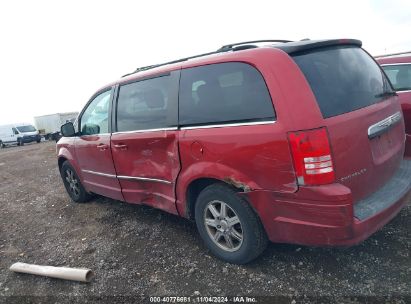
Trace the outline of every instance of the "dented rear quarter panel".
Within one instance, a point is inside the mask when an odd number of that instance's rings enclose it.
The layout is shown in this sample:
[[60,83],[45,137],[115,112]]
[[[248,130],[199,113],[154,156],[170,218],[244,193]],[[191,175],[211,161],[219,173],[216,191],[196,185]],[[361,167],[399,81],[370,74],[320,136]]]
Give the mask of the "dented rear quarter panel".
[[201,178],[213,178],[232,185],[244,192],[248,192],[258,189],[267,189],[280,192],[293,192],[297,191],[297,186],[288,144],[285,133],[281,131],[282,127],[280,123],[270,123],[266,125],[244,126],[202,129],[182,130],[180,134],[179,143],[181,170],[177,183],[177,203],[180,215],[185,213],[186,192],[191,182]]

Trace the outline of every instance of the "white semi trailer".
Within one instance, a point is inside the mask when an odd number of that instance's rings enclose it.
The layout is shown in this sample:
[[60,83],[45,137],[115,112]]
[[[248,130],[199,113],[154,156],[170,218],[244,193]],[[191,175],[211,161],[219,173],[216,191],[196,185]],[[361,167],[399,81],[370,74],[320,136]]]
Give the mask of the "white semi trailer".
[[53,114],[34,117],[35,125],[40,132],[44,135],[45,139],[58,140],[60,137],[60,126],[69,121],[73,122],[77,117],[79,113],[77,112],[68,112],[66,113],[57,113]]

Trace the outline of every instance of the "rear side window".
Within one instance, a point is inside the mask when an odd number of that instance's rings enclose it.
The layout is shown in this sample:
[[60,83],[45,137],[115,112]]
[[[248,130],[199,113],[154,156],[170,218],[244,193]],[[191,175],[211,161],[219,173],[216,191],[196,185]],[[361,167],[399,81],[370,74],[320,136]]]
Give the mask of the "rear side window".
[[164,76],[148,79],[120,86],[117,105],[117,131],[120,132],[175,127],[177,124],[177,116],[178,76],[179,72],[174,72]]
[[360,48],[348,46],[334,47],[314,50],[306,53],[294,55],[293,58],[307,79],[315,96],[324,118],[335,116],[346,113],[369,106],[381,100],[386,94],[392,92],[391,88],[383,73],[380,68],[370,56]]
[[271,99],[267,87],[261,74],[253,67],[245,63],[233,62],[227,63],[215,64],[191,68],[182,70],[180,85],[179,120],[180,125],[197,125],[242,122],[273,120],[275,115]]
[[393,86],[396,91],[400,91],[411,90],[411,64],[403,64],[399,65],[387,65],[382,67],[390,80]]

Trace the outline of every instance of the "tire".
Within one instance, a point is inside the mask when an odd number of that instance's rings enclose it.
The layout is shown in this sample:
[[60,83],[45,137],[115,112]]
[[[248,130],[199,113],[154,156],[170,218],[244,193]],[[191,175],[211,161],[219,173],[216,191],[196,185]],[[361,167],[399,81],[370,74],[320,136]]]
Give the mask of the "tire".
[[69,162],[65,161],[62,165],[60,172],[63,182],[67,192],[72,200],[77,203],[83,203],[89,201],[92,197],[92,195],[86,191],[81,182],[76,172]]
[[40,140],[36,140],[37,143],[40,143],[41,142],[41,138]]
[[0,141],[0,147],[1,149],[5,148],[5,144],[4,143]]
[[24,146],[24,143],[22,139],[20,138],[18,138],[17,143],[18,146]]
[[[205,188],[200,194],[197,199],[195,207],[195,219],[198,231],[206,245],[215,256],[230,263],[237,264],[244,264],[249,262],[258,257],[266,248],[268,241],[265,231],[257,215],[246,200],[238,195],[233,189],[226,185],[222,184],[214,184]],[[216,242],[213,237],[218,240]],[[222,212],[223,209],[227,210]]]

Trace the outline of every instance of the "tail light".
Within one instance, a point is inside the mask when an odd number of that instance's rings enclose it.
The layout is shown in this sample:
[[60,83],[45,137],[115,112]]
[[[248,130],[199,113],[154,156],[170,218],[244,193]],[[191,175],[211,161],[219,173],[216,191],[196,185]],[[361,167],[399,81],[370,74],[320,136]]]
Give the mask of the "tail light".
[[303,185],[317,185],[328,184],[334,182],[335,178],[332,158],[329,140],[326,128],[324,127],[319,129],[290,132],[288,136],[291,148],[295,169],[297,176],[298,184]]

